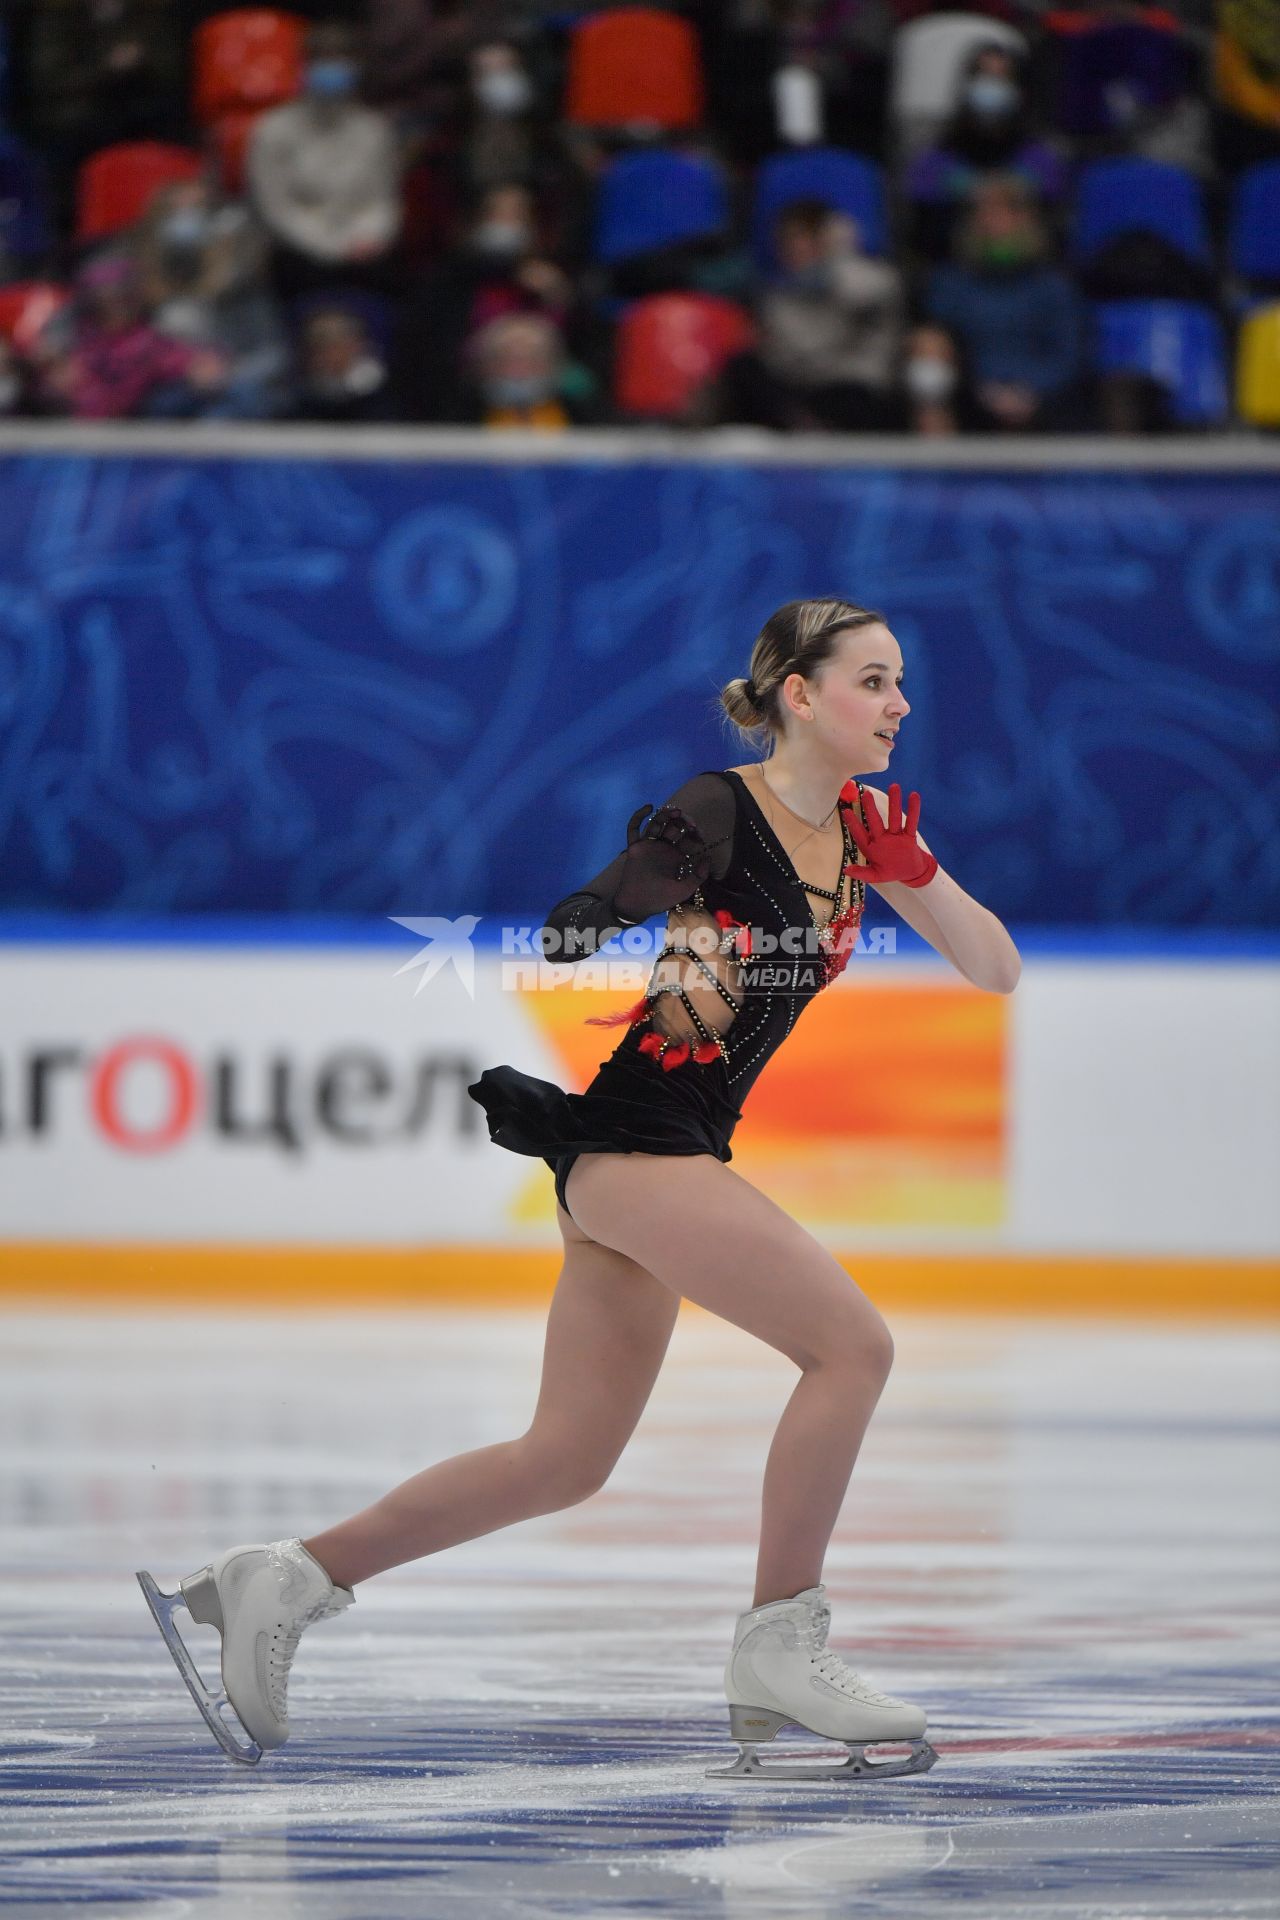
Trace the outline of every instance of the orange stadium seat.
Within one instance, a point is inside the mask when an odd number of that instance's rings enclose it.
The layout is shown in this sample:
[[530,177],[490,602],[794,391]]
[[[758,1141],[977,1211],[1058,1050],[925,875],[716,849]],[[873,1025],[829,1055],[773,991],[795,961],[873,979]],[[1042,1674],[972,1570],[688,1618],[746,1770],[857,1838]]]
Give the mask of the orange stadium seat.
[[1280,302],[1255,310],[1246,317],[1240,328],[1236,368],[1236,406],[1240,417],[1252,425],[1280,428]]
[[200,176],[205,165],[200,154],[190,149],[153,141],[115,144],[92,155],[80,168],[77,180],[76,236],[81,239],[91,239],[129,227],[142,216],[156,191],[167,184]]
[[197,27],[192,42],[195,116],[204,125],[228,113],[263,109],[295,97],[301,86],[304,22],[300,17],[273,9],[245,8],[214,15]]
[[704,88],[700,48],[694,28],[678,17],[645,7],[628,7],[604,12],[581,22],[574,29],[570,45],[564,114],[569,123],[588,126],[622,126],[644,124],[670,129],[699,125],[703,114]]
[[615,400],[620,409],[631,416],[679,418],[696,391],[717,375],[728,358],[752,344],[755,332],[747,314],[732,302],[716,296],[682,293],[654,295],[635,302],[623,315],[618,325],[615,373]]

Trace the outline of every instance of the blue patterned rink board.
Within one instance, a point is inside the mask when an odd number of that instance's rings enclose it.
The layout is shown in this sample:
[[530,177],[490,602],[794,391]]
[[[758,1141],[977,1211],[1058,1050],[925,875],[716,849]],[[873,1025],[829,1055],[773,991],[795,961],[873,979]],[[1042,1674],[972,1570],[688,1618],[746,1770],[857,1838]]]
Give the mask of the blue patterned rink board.
[[490,914],[562,898],[567,876],[592,876],[615,855],[636,805],[659,802],[694,771],[740,760],[715,716],[717,688],[747,668],[749,647],[768,613],[794,597],[846,595],[886,613],[902,648],[910,712],[892,777],[924,794],[923,828],[943,864],[1006,923],[1274,930],[1280,897],[1274,861],[1280,802],[1273,781],[1280,602],[1280,525],[1275,472],[1050,471],[935,472],[841,465],[666,462],[497,464],[492,435],[477,435],[472,460],[394,459],[208,458],[209,437],[182,432],[171,455],[0,454],[0,673],[8,723],[0,737],[0,851],[10,912]]
[[385,1314],[292,1316],[5,1316],[0,1331],[0,1904],[6,1914],[301,1917],[318,1920],[666,1914],[725,1920],[933,1913],[941,1901],[997,1916],[1273,1916],[1280,1906],[1280,1717],[1276,1713],[1280,1336],[1270,1327],[895,1317],[897,1363],[862,1451],[826,1566],[834,1645],[879,1685],[925,1703],[940,1763],[916,1779],[840,1785],[707,1781],[703,1769],[731,1757],[719,1677],[735,1613],[750,1600],[762,1460],[795,1370],[733,1329],[697,1313],[682,1318],[649,1409],[608,1487],[584,1504],[465,1544],[359,1587],[355,1609],[305,1635],[291,1682],[292,1741],[252,1771],[225,1762],[193,1711],[131,1578],[141,1564],[169,1583],[223,1545],[322,1525],[430,1461],[522,1430],[536,1394],[541,1315]]

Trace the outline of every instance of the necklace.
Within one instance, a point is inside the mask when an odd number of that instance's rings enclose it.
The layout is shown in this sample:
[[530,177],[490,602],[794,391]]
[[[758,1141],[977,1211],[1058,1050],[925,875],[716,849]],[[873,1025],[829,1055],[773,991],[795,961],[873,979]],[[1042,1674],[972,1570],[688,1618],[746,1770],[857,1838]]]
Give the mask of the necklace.
[[[811,834],[824,828],[834,815],[839,804],[840,795],[837,800],[824,818],[816,823],[809,823],[809,832],[793,845],[789,852],[789,858],[794,852]],[[806,817],[798,814],[795,809],[789,807],[781,798],[771,786],[761,765],[761,782],[773,798],[796,818],[804,821]]]
[[[834,890],[802,880],[795,868],[794,852],[810,835],[802,836],[792,849],[782,848],[801,887],[805,906],[812,928],[823,951],[827,978],[833,977],[831,968],[838,972],[843,966],[848,953],[838,956],[832,950],[848,925],[855,927],[860,923],[866,887],[850,875],[849,903],[842,911],[840,903],[844,892],[845,866],[854,863],[855,852],[846,819],[841,815],[842,845],[841,869]],[[814,894],[832,902],[832,914],[824,923],[818,923],[809,894]],[[847,794],[847,789],[842,789],[836,803],[822,822],[810,827],[810,834],[825,825]],[[770,794],[786,806],[768,783],[761,766],[761,779]],[[769,823],[780,846],[782,842],[770,817]]]
[[[866,883],[845,870],[855,865],[856,853],[845,815],[841,815],[842,843],[842,864],[836,887],[828,889],[803,881],[769,818],[752,795],[753,801],[768,823],[780,850],[790,864],[792,876],[799,887],[806,912],[820,951],[818,963],[823,987],[828,984],[845,968],[851,945],[850,936],[857,937],[865,907]],[[809,894],[813,893],[832,902],[832,917],[819,924]],[[843,801],[863,807],[855,782],[851,778],[838,796],[836,807]],[[842,910],[840,905],[846,876],[849,880],[848,903]]]
[[[760,769],[760,780],[780,806],[787,806],[787,812],[796,820],[803,820],[811,833],[818,833],[819,829],[825,828],[825,824],[831,820],[831,815],[841,803],[841,797],[839,793],[820,820],[810,820],[807,814],[798,814],[793,806],[789,806],[775,787],[771,787],[763,765]],[[797,848],[801,841],[796,841]]]

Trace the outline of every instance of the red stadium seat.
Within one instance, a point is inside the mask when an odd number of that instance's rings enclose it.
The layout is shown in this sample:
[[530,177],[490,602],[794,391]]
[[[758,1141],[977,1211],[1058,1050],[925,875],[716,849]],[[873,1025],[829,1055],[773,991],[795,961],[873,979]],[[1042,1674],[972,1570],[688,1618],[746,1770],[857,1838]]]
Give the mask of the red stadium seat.
[[577,24],[570,43],[564,116],[570,123],[587,126],[625,126],[643,124],[668,129],[697,126],[703,115],[704,90],[700,48],[695,31],[688,23],[670,14],[639,6],[606,11]]
[[112,145],[92,155],[80,168],[77,183],[76,238],[91,239],[130,227],[142,216],[155,193],[166,184],[199,176],[205,167],[202,156],[190,149],[158,142],[147,141]]
[[216,157],[218,176],[227,194],[238,195],[244,191],[247,150],[254,125],[266,109],[228,111],[209,124],[206,130],[208,141]]
[[49,281],[29,281],[10,284],[0,288],[0,336],[11,342],[21,353],[31,346],[48,320],[67,303],[71,296],[68,289],[58,283]]
[[617,407],[628,415],[655,418],[679,418],[698,389],[716,376],[728,358],[751,345],[755,336],[750,318],[741,308],[721,297],[683,293],[659,294],[638,301],[624,313],[617,331],[614,391]]
[[304,21],[293,14],[265,8],[243,8],[215,15],[205,20],[193,34],[194,112],[201,124],[208,124],[229,113],[263,109],[295,97],[301,86]]

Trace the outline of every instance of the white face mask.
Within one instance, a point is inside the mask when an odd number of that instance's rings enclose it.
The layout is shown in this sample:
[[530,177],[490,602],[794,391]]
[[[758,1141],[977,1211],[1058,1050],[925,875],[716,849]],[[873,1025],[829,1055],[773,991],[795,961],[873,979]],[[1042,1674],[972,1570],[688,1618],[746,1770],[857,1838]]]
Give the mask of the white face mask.
[[209,216],[198,207],[176,209],[165,217],[160,229],[161,236],[166,243],[177,250],[196,249],[208,238]]
[[529,228],[521,224],[502,220],[491,219],[481,222],[472,231],[472,246],[481,254],[492,258],[513,259],[527,252],[532,244],[533,236]]
[[512,67],[480,73],[473,81],[473,91],[478,104],[485,110],[496,115],[514,115],[526,112],[532,103],[533,91],[528,75],[518,68]]
[[905,371],[905,379],[908,392],[913,399],[926,403],[940,402],[951,396],[956,384],[956,369],[945,361],[921,356],[908,360]]
[[486,396],[492,405],[500,407],[518,407],[529,408],[544,403],[551,398],[552,386],[551,375],[534,375],[522,376],[490,376],[485,384]]
[[346,100],[354,94],[358,75],[354,61],[339,57],[312,59],[305,68],[306,89],[312,98],[323,101]]
[[1019,104],[1020,94],[1016,84],[1004,76],[990,74],[978,74],[969,81],[965,93],[966,102],[975,113],[983,117],[999,118],[1011,114]]

